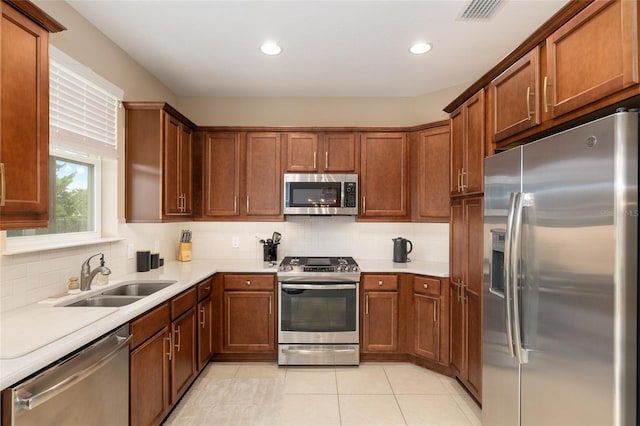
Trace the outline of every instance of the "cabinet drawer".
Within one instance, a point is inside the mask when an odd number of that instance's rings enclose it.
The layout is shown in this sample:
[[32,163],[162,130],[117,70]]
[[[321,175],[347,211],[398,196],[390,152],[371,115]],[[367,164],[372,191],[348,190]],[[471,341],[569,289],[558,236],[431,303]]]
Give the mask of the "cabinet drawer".
[[133,349],[161,330],[169,324],[170,318],[169,303],[165,303],[141,316],[130,323],[130,332],[132,336],[130,344],[130,348]]
[[441,285],[440,280],[434,278],[418,277],[414,277],[414,292],[427,295],[439,296],[441,292]]
[[175,297],[170,301],[171,309],[171,320],[174,320],[178,317],[196,304],[196,286],[190,289]]
[[398,291],[398,275],[366,275],[363,282],[364,290],[391,291]]
[[224,290],[274,290],[274,277],[271,275],[225,275],[224,280]]
[[198,301],[200,301],[204,299],[211,294],[211,293],[213,286],[213,278],[210,278],[206,280],[197,285]]

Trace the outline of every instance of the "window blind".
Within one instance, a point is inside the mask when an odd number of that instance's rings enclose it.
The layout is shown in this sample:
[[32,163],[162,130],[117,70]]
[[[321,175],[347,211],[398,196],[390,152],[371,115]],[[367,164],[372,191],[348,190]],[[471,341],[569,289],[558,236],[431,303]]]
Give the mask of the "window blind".
[[117,124],[119,104],[123,94],[121,90],[65,54],[51,46],[50,53],[50,113],[50,143],[52,147],[88,155],[116,158],[117,138],[118,129]]

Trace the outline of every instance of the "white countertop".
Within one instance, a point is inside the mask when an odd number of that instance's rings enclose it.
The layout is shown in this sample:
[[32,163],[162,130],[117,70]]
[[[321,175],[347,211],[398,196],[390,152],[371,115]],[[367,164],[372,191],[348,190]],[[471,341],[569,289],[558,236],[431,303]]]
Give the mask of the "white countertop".
[[[0,314],[0,390],[12,385],[101,336],[198,283],[217,272],[254,273],[275,273],[278,268],[255,260],[210,259],[187,262],[167,262],[163,267],[147,272],[130,274],[117,281],[113,280],[106,286],[94,286],[90,292],[51,299]],[[131,304],[119,308],[77,307],[59,307],[55,305],[65,304],[102,292],[123,282],[133,280],[176,280],[176,283]],[[444,263],[416,261],[402,264],[394,263],[389,260],[356,260],[364,272],[384,272],[411,273],[444,277],[448,277],[448,264]]]

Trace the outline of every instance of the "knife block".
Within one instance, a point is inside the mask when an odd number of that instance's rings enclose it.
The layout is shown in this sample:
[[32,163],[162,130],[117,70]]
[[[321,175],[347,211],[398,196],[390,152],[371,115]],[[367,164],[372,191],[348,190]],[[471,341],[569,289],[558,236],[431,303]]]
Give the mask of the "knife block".
[[187,262],[192,260],[192,253],[191,249],[192,243],[180,243],[178,255],[177,260],[180,261]]

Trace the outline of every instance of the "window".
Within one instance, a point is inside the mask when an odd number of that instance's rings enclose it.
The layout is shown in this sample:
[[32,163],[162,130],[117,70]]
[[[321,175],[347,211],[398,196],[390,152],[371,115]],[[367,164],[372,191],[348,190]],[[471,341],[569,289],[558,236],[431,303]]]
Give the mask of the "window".
[[100,195],[102,161],[112,161],[116,159],[117,125],[119,102],[123,95],[121,90],[52,46],[50,46],[50,105],[49,228],[7,231],[8,245],[34,244],[49,240],[94,240],[100,237],[101,213]]

